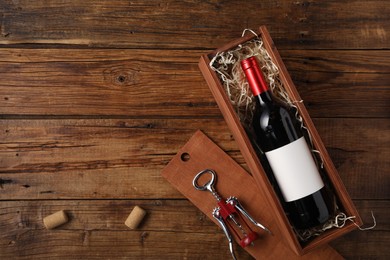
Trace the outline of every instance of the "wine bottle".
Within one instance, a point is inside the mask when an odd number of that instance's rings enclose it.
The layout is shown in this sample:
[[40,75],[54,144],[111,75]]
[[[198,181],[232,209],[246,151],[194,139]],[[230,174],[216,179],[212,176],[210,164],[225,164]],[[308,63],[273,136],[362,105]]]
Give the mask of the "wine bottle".
[[282,204],[292,225],[299,229],[311,228],[327,221],[332,213],[332,206],[330,202],[330,198],[315,162],[302,131],[300,121],[296,119],[294,108],[275,97],[269,89],[262,72],[258,64],[256,57],[253,56],[240,62],[241,66],[245,74],[256,103],[252,124],[255,135],[255,141],[265,155],[272,171],[272,177],[269,181],[276,180],[276,183],[272,183],[282,195]]

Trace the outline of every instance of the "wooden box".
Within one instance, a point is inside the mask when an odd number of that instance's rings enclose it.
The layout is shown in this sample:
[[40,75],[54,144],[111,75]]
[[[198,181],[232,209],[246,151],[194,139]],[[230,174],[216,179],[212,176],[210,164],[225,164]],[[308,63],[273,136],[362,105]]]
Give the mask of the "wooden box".
[[289,96],[294,100],[301,100],[299,95],[266,28],[263,26],[259,28],[258,36],[250,35],[237,39],[214,51],[201,57],[199,64],[200,69],[225,119],[256,182],[259,188],[264,191],[265,196],[272,206],[270,209],[263,209],[273,211],[278,224],[286,243],[290,246],[295,253],[302,255],[343,235],[360,226],[362,222],[355,207],[342,182],[333,163],[302,101],[296,105],[306,127],[311,135],[314,148],[320,152],[328,179],[334,191],[340,209],[348,216],[354,216],[353,221],[346,221],[345,225],[341,228],[333,228],[328,230],[306,243],[301,243],[286,216],[277,196],[272,187],[266,175],[258,157],[244,128],[240,121],[236,112],[226,94],[224,87],[215,71],[209,66],[210,62],[217,53],[225,52],[257,37],[261,38],[267,51],[273,62],[278,67],[280,80]]

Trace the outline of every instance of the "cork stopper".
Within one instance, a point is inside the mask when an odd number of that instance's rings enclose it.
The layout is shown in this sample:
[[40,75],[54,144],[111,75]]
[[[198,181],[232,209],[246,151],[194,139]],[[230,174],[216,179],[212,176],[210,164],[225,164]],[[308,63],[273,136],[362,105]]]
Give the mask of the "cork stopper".
[[125,222],[125,225],[131,229],[136,229],[141,222],[145,215],[146,215],[146,211],[140,207],[139,206],[135,206],[132,211],[128,217]]
[[53,229],[67,222],[68,222],[68,217],[63,209],[62,211],[58,211],[48,216],[46,216],[43,220],[44,226],[48,229]]

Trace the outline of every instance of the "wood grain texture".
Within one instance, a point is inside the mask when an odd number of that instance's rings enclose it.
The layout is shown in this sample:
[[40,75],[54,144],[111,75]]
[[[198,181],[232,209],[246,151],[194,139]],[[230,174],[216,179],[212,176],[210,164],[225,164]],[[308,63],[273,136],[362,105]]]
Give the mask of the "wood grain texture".
[[[201,129],[241,165],[247,167],[223,119],[92,119],[76,120],[68,119],[66,120],[0,120],[0,154],[0,177],[2,181],[0,198],[29,199],[125,198],[183,198],[159,175],[162,169],[192,135],[196,129]],[[389,166],[389,119],[315,119],[314,122],[338,169],[339,173],[352,197],[358,199],[384,199],[389,197],[387,170]]]
[[[222,231],[188,201],[184,200],[73,200],[69,201],[59,200],[35,200],[31,201],[3,201],[0,205],[0,226],[4,231],[0,239],[0,258],[7,259],[16,256],[20,259],[63,257],[63,249],[67,252],[68,258],[86,257],[91,258],[124,258],[136,259],[142,257],[149,258],[155,258],[161,248],[170,248],[164,252],[164,256],[176,259],[191,258],[199,255],[203,257],[230,257],[227,251],[226,242]],[[369,206],[374,211],[378,224],[376,229],[369,231],[356,231],[332,243],[335,248],[344,256],[348,258],[356,256],[352,253],[357,249],[361,258],[386,258],[386,240],[382,239],[388,237],[390,225],[389,220],[386,216],[389,205],[388,201],[355,201],[358,208]],[[71,220],[59,229],[48,231],[43,226],[42,220],[45,216],[61,209],[65,209]],[[139,230],[130,230],[124,224],[127,215],[135,205],[140,205],[149,213],[142,223]],[[367,219],[368,224],[372,223],[369,212],[361,210],[362,217]],[[240,259],[250,259],[243,250],[238,249]],[[365,250],[369,244],[378,251]],[[196,245],[191,245],[191,241],[196,241]],[[203,252],[196,252],[200,247]]]
[[[195,131],[200,128],[243,167],[247,167],[197,66],[200,56],[240,36],[244,28],[256,29],[261,25],[266,25],[317,128],[366,226],[371,225],[371,209],[377,219],[378,227],[369,231],[355,231],[333,242],[331,246],[348,259],[389,259],[389,167],[390,55],[388,14],[390,10],[387,1],[369,0],[336,1],[296,0],[234,1],[207,0],[163,1],[81,0],[73,1],[52,0],[44,1],[6,0],[0,3],[0,259],[230,259],[227,242],[220,230],[160,176],[161,170]],[[72,220],[59,229],[48,231],[43,228],[42,217],[66,208]],[[131,231],[123,223],[134,205],[140,205],[149,212],[139,230]],[[243,250],[239,250],[239,259],[252,259]]]
[[[156,259],[161,257],[163,251],[164,258],[175,259],[192,258],[194,255],[207,258],[230,257],[223,233],[204,215],[186,200],[104,200],[40,201],[35,200],[27,203],[7,202],[1,204],[0,224],[7,231],[0,237],[0,245],[5,249],[0,251],[0,257],[4,259],[16,257],[20,259],[43,258],[86,258],[91,259],[104,258],[127,259]],[[44,228],[42,222],[43,217],[58,209],[65,209],[71,220],[59,229],[49,231]],[[147,210],[148,214],[137,230],[131,230],[123,224],[129,213],[136,204]],[[238,256],[242,259],[251,259],[244,251],[237,248]],[[199,253],[199,247],[205,248]],[[62,254],[66,250],[66,255]]]
[[[4,115],[41,115],[94,116],[121,116],[210,117],[218,117],[220,113],[208,88],[197,67],[197,60],[204,51],[160,50],[127,50],[51,49],[3,49],[0,53],[0,76],[2,80],[0,84],[0,113]],[[286,58],[286,65],[290,70],[294,82],[312,117],[388,117],[390,93],[388,86],[390,81],[389,64],[390,52],[386,51],[365,52],[361,51],[323,51],[319,52],[307,51],[287,51],[282,58]]]
[[390,29],[387,14],[390,13],[390,8],[386,1],[369,1],[365,0],[345,1],[271,1],[189,1],[132,1],[108,0],[96,2],[91,0],[71,2],[53,0],[44,3],[21,1],[7,1],[0,6],[1,32],[0,44],[36,43],[46,44],[85,45],[89,47],[101,46],[135,48],[215,48],[236,37],[246,28],[256,29],[260,25],[264,24],[268,26],[276,44],[281,48],[308,49],[338,48],[347,49],[380,49],[389,47],[388,34]]

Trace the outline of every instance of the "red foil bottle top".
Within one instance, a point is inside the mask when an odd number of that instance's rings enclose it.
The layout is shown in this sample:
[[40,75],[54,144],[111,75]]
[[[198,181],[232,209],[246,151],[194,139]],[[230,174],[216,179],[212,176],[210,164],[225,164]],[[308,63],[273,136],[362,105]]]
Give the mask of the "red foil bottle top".
[[241,66],[245,74],[253,95],[256,96],[266,91],[268,91],[268,86],[266,81],[255,56],[251,57],[241,61]]

